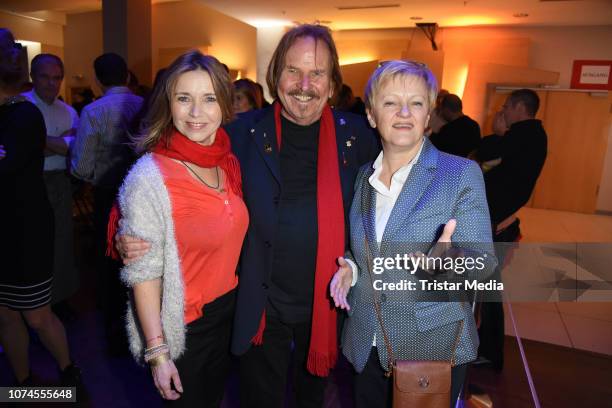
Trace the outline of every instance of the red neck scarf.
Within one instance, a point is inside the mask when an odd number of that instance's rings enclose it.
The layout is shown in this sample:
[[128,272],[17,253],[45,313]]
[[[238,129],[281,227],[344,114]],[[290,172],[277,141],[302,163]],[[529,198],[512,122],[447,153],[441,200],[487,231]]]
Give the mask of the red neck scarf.
[[169,137],[161,139],[158,143],[152,150],[153,153],[160,154],[178,160],[189,162],[201,167],[213,167],[218,166],[225,172],[227,183],[234,193],[242,197],[240,167],[237,159],[231,152],[231,146],[229,138],[224,129],[220,127],[216,132],[215,141],[210,146],[204,146],[189,139],[174,128],[170,132]]
[[[307,364],[308,372],[318,376],[327,376],[336,363],[338,350],[337,341],[336,311],[329,299],[328,292],[329,283],[337,268],[336,258],[344,254],[345,248],[345,230],[343,202],[339,171],[338,154],[333,115],[330,108],[326,105],[323,111],[320,124],[317,166],[317,201],[318,235],[311,334]],[[281,106],[277,101],[274,107],[276,133],[279,152],[282,144],[281,125]],[[265,328],[265,309],[258,330],[252,342],[257,345],[263,343],[263,332]]]
[[[237,158],[231,152],[231,146],[229,138],[225,130],[221,128],[217,130],[214,143],[209,146],[204,146],[190,140],[173,127],[168,137],[163,137],[151,151],[174,159],[192,163],[202,167],[211,167],[218,166],[225,172],[227,186],[237,195],[242,196],[240,167]],[[118,224],[121,214],[116,200],[110,212],[107,228],[107,242],[106,255],[120,261],[120,257],[114,245],[114,238],[118,230]]]

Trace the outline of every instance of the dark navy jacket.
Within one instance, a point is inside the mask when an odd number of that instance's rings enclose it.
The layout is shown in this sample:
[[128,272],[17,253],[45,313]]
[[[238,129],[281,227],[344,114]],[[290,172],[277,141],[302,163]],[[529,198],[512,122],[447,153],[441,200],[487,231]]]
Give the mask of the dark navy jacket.
[[[238,119],[225,127],[231,139],[232,149],[237,156],[241,165],[244,199],[249,211],[250,219],[249,227],[246,235],[238,268],[239,282],[232,342],[232,353],[239,355],[245,353],[249,348],[251,340],[256,333],[266,302],[271,271],[273,251],[278,220],[277,209],[279,201],[281,185],[279,155],[276,143],[276,135],[273,107],[240,115]],[[339,168],[345,216],[345,244],[348,249],[348,214],[353,196],[355,179],[360,166],[374,159],[380,150],[376,136],[363,117],[343,112],[334,112]]]

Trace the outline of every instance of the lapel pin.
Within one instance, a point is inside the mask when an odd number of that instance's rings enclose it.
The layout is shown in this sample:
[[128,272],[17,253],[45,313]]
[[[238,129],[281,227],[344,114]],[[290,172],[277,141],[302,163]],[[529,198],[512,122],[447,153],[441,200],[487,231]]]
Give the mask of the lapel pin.
[[352,143],[351,140],[347,140],[346,143],[347,148],[348,148],[352,147]]
[[272,147],[270,143],[265,143],[264,146],[264,152],[267,154],[271,154],[272,152]]
[[339,124],[343,126],[347,123],[346,122],[344,118],[340,118],[339,123],[341,123]]
[[254,133],[255,131],[255,129],[253,128],[249,130],[251,131],[249,132]]

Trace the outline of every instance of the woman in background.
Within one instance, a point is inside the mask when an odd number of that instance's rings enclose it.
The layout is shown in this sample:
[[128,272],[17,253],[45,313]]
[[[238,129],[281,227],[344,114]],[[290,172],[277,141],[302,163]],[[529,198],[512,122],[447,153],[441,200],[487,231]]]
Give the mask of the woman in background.
[[262,96],[257,84],[249,79],[241,79],[234,81],[234,94],[233,105],[235,113],[241,113],[262,108]]
[[30,375],[28,354],[29,334],[24,322],[37,333],[42,343],[53,356],[58,364],[62,386],[81,386],[80,369],[71,362],[64,325],[51,310],[50,301],[53,279],[53,215],[43,180],[44,151],[47,132],[42,114],[34,105],[18,94],[23,74],[18,58],[19,51],[9,30],[0,29],[0,195],[0,214],[2,218],[2,231],[0,245],[0,258],[3,263],[0,275],[0,343],[4,348],[18,384],[32,386],[33,382]]

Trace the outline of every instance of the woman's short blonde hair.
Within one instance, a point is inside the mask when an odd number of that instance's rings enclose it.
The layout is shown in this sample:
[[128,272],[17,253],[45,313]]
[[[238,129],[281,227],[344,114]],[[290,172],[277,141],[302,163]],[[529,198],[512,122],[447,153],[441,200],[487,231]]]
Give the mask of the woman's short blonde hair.
[[429,68],[424,64],[415,61],[399,60],[391,60],[380,64],[368,80],[365,91],[365,104],[367,109],[371,109],[376,95],[381,86],[393,78],[413,76],[423,80],[427,88],[429,107],[430,111],[434,108],[438,90],[437,80]]
[[233,119],[233,88],[228,71],[215,57],[203,54],[196,50],[192,50],[178,57],[163,73],[161,77],[157,79],[148,104],[146,113],[142,123],[140,133],[132,139],[135,150],[139,153],[149,151],[161,140],[168,135],[173,125],[170,103],[178,78],[184,73],[199,70],[203,70],[209,74],[222,114],[222,125],[227,123]]

